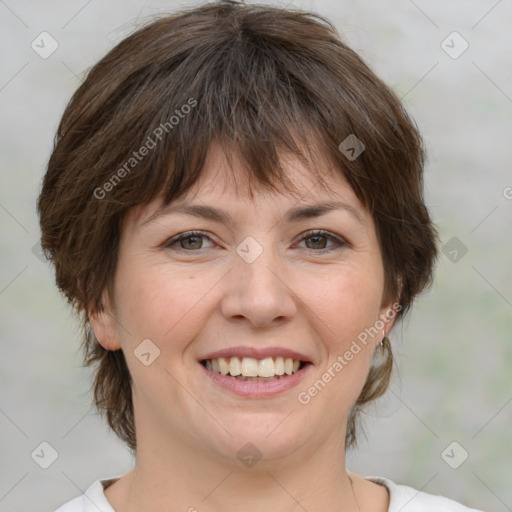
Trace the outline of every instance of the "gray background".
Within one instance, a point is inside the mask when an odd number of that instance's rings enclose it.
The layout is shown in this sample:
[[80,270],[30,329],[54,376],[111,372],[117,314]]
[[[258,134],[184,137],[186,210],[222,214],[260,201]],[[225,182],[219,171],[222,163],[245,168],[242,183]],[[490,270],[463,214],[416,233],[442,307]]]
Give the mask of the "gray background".
[[[411,316],[391,334],[399,368],[389,392],[369,413],[366,422],[368,441],[361,437],[360,449],[348,457],[348,468],[364,475],[381,475],[433,494],[441,494],[481,509],[499,511],[512,510],[511,461],[512,386],[510,334],[512,330],[511,214],[512,210],[511,137],[512,86],[510,61],[512,6],[510,0],[470,1],[371,0],[361,1],[312,0],[290,4],[324,14],[334,22],[341,33],[403,100],[423,132],[430,155],[426,173],[426,199],[444,244],[433,289],[419,299]],[[78,331],[70,309],[54,287],[52,270],[32,252],[39,239],[35,202],[59,118],[85,71],[148,16],[194,3],[154,1],[70,1],[0,0],[2,64],[0,68],[1,147],[0,236],[1,251],[0,282],[1,347],[0,370],[0,511],[51,510],[79,494],[96,479],[122,475],[133,463],[126,449],[100,420],[91,406],[90,371],[81,368]],[[60,46],[51,56],[43,60],[30,46],[42,31],[50,33]],[[441,42],[455,30],[468,42],[469,48],[456,59],[446,53]],[[42,469],[30,455],[45,440],[59,453],[50,468]],[[452,37],[446,41],[456,53],[463,42]],[[465,450],[470,456],[455,470],[445,462],[461,463]],[[445,458],[441,455],[452,441],[459,443]]]

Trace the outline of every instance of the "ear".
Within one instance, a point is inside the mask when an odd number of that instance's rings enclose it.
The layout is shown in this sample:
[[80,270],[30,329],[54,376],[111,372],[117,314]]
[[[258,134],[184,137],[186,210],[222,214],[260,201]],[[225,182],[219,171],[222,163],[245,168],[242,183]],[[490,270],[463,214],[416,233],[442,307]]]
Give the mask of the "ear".
[[110,307],[106,292],[102,297],[102,303],[99,308],[88,312],[89,321],[97,339],[101,346],[107,350],[116,350],[121,348],[121,344],[119,339],[119,335],[114,314]]
[[384,324],[382,328],[382,338],[388,335],[394,324],[398,313],[402,308],[398,301],[394,301],[382,306],[379,312],[379,320]]
[[[383,302],[379,311],[379,317],[380,321],[384,324],[382,328],[381,339],[388,335],[394,324],[397,316],[399,312],[402,308],[400,301],[402,286],[402,282],[400,278],[398,280],[398,290],[397,297],[390,298],[386,297],[383,298]],[[378,342],[380,343],[380,339]]]

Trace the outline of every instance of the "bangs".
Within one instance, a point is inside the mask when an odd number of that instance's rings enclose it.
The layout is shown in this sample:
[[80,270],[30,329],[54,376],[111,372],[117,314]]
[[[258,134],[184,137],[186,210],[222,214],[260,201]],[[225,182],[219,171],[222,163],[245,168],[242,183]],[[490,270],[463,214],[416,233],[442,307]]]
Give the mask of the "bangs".
[[[271,53],[253,42],[236,40],[205,49],[197,48],[170,70],[163,70],[152,79],[152,101],[138,106],[137,117],[125,121],[122,133],[116,135],[119,147],[131,148],[142,132],[146,134],[142,142],[154,146],[143,160],[135,166],[109,194],[109,200],[127,207],[149,202],[157,196],[162,196],[165,205],[186,193],[201,178],[208,152],[212,144],[218,144],[223,150],[232,173],[231,177],[236,185],[238,176],[246,178],[252,195],[252,184],[267,190],[285,191],[298,198],[296,187],[283,170],[282,157],[289,155],[296,157],[311,173],[317,183],[328,189],[326,180],[334,167],[341,173],[337,143],[328,127],[332,127],[332,120],[323,118],[315,101],[321,100],[312,88],[308,89],[299,79],[312,72],[310,63],[305,70],[292,61],[288,53],[281,55],[273,48]],[[134,94],[126,94],[132,99],[144,86],[134,83]],[[233,154],[243,164],[242,168],[233,165]],[[336,131],[344,131],[338,117]]]

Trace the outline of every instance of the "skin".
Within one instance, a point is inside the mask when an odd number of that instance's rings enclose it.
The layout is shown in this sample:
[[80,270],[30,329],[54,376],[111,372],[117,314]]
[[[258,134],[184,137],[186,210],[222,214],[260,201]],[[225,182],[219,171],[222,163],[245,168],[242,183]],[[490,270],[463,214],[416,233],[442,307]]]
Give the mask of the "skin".
[[[346,181],[338,175],[330,177],[329,190],[319,187],[306,167],[293,157],[286,159],[286,172],[300,192],[300,197],[259,189],[251,196],[245,178],[234,184],[224,155],[215,144],[210,150],[202,180],[176,201],[207,205],[227,210],[235,220],[233,226],[174,212],[142,226],[160,204],[160,198],[129,211],[123,222],[113,300],[104,295],[105,310],[90,312],[90,322],[102,347],[110,350],[123,349],[133,381],[133,395],[138,447],[135,467],[105,491],[106,498],[117,512],[186,510],[204,512],[250,510],[254,512],[277,510],[284,512],[356,511],[385,512],[390,504],[387,489],[360,476],[346,472],[344,442],[348,414],[364,385],[375,349],[394,324],[390,320],[307,405],[300,404],[296,396],[316,382],[351,345],[360,333],[372,326],[393,304],[385,300],[383,263],[372,217],[363,207]],[[235,396],[211,383],[197,361],[210,352],[234,345],[287,347],[307,355],[314,364],[306,379],[297,386],[271,398],[252,399]],[[347,210],[335,210],[316,218],[286,224],[283,217],[289,208],[334,200],[349,204],[361,220]],[[238,255],[235,248],[249,235],[261,245],[263,253],[251,264]],[[160,356],[146,367],[133,353],[143,339],[150,339],[160,350]],[[263,456],[252,468],[241,465],[236,453],[248,442],[252,442]],[[165,241],[190,230],[204,230],[206,237],[186,238],[166,248]],[[302,234],[311,229],[323,229],[346,241],[342,245],[331,239]]]

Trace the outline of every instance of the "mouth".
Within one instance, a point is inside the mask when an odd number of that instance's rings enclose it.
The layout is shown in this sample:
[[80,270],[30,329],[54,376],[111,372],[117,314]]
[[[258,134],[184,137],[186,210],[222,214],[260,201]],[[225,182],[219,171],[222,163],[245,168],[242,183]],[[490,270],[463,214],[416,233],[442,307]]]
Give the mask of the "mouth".
[[284,379],[299,372],[312,363],[305,361],[281,356],[258,359],[247,357],[241,357],[233,356],[231,357],[221,357],[209,359],[204,359],[200,361],[205,368],[219,375],[230,377],[240,381],[259,381],[264,382]]
[[262,359],[257,359],[249,357],[230,356],[207,359],[202,359],[199,363],[210,383],[221,388],[231,394],[240,397],[254,399],[260,399],[273,397],[293,388],[303,381],[313,366],[312,362],[286,357],[266,357]]

